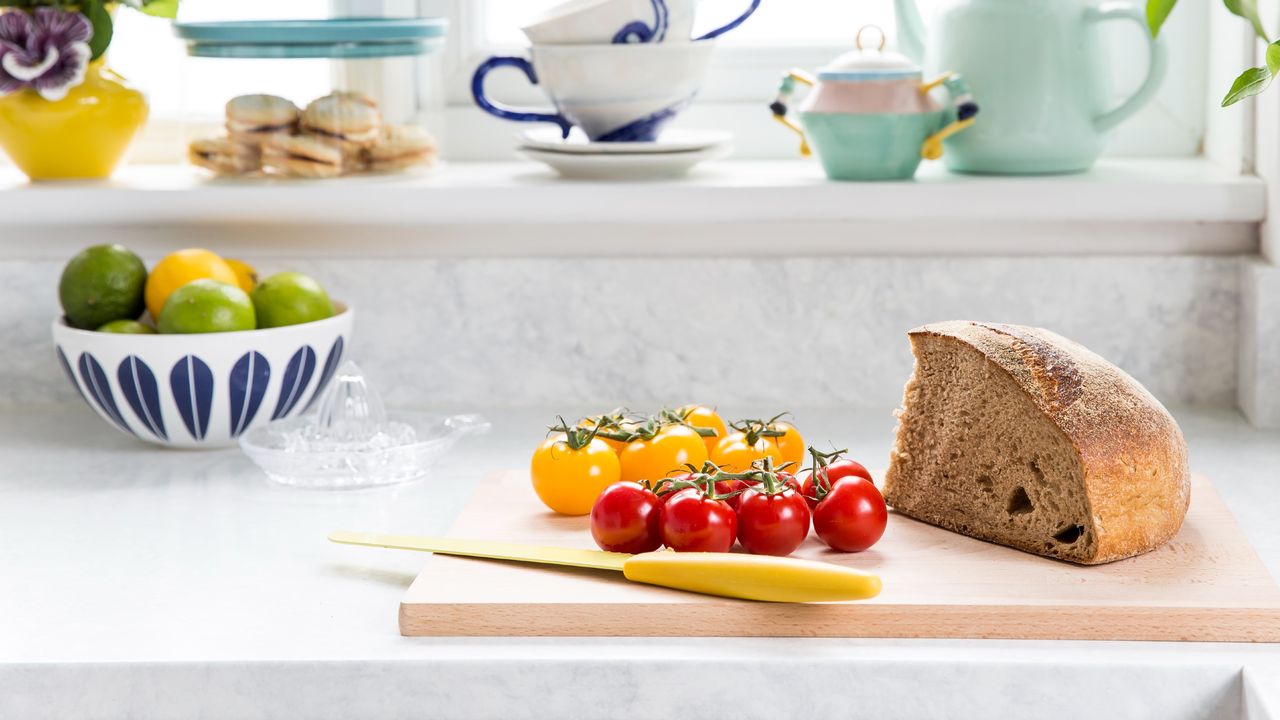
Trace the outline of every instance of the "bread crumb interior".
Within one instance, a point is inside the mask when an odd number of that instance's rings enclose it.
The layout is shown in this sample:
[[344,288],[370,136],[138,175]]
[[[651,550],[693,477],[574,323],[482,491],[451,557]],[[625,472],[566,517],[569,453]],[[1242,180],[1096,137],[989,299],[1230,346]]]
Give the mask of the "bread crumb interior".
[[1084,490],[1082,462],[1069,441],[1035,405],[1011,377],[975,349],[957,340],[921,335],[912,338],[917,364],[906,391],[886,486],[886,497],[899,512],[964,534],[1034,553],[1086,563],[1095,555],[1096,539]]

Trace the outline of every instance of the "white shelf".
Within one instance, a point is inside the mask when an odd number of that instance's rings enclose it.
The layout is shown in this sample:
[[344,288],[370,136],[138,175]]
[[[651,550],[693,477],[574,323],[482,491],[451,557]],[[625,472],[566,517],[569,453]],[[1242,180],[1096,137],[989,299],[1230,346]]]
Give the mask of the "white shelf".
[[[1257,248],[1256,224],[1265,216],[1264,186],[1258,179],[1229,172],[1203,159],[1130,159],[1102,161],[1091,173],[1045,177],[987,177],[951,175],[934,163],[925,167],[916,181],[893,183],[834,183],[825,180],[817,163],[792,161],[730,162],[709,165],[684,181],[597,183],[559,181],[535,164],[458,162],[425,176],[356,178],[313,182],[207,180],[189,167],[131,166],[112,181],[28,184],[11,169],[0,175],[0,237],[38,232],[52,239],[78,228],[177,228],[208,233],[235,227],[257,235],[253,247],[289,252],[304,234],[308,251],[352,252],[351,228],[377,228],[361,236],[360,254],[413,252],[447,254],[618,254],[855,252],[872,254],[929,252],[1098,253],[1248,253]],[[692,233],[651,232],[669,226],[712,225],[717,231]],[[1,248],[5,256],[32,252],[30,242]]]

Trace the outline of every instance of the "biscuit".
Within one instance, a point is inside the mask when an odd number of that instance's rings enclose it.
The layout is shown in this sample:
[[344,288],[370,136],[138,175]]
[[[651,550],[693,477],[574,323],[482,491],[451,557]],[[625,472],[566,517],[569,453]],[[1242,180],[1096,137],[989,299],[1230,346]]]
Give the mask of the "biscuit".
[[270,172],[291,177],[314,178],[331,178],[341,174],[343,157],[341,151],[317,139],[305,136],[275,135],[266,141],[263,148],[263,165]]
[[367,170],[367,155],[368,145],[364,145],[310,132],[304,132],[300,136],[326,145],[341,152],[343,170],[348,173],[361,172]]
[[376,102],[363,94],[347,92],[336,92],[311,102],[301,115],[301,127],[304,132],[324,138],[346,150],[359,150],[373,145],[377,140],[382,121]]
[[247,95],[234,98],[226,104],[226,128],[231,139],[241,142],[262,144],[267,136],[279,134],[292,134],[296,131],[300,112],[296,105],[284,98],[270,95]]
[[192,164],[208,169],[219,175],[241,175],[255,172],[261,168],[261,156],[258,146],[237,142],[227,138],[212,138],[192,141],[188,149],[188,159]]
[[438,146],[434,137],[424,129],[414,126],[384,126],[378,135],[377,142],[365,150],[363,158],[365,169],[376,172],[384,172],[401,170],[416,166],[428,166],[434,164],[438,155]]

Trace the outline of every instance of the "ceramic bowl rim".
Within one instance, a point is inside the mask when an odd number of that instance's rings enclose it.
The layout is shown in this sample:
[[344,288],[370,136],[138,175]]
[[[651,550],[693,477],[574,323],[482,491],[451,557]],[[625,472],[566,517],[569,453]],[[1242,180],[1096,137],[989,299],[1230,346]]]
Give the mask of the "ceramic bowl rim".
[[344,324],[355,316],[355,308],[339,301],[334,301],[335,313],[331,317],[315,321],[280,327],[217,333],[183,334],[141,334],[103,333],[93,330],[74,328],[67,323],[64,315],[56,316],[52,322],[52,329],[55,335],[62,334],[74,337],[82,337],[87,342],[111,339],[116,340],[128,339],[150,344],[154,347],[164,342],[189,344],[203,338],[215,338],[221,341],[234,340],[247,340],[251,338],[269,338],[274,339],[283,335],[306,332],[322,332],[330,326]]

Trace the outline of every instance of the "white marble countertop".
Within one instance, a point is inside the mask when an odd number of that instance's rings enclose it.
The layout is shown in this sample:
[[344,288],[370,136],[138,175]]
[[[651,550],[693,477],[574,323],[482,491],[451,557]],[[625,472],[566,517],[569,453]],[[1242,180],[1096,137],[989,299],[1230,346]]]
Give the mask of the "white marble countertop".
[[[199,453],[156,450],[114,433],[82,407],[0,409],[0,569],[0,717],[152,718],[557,717],[1038,717],[1280,718],[1280,647],[1266,645],[905,640],[705,639],[408,639],[398,635],[396,615],[399,598],[425,561],[419,554],[330,545],[324,535],[338,527],[424,534],[445,531],[477,480],[490,471],[522,467],[552,412],[492,412],[493,433],[466,441],[430,480],[405,488],[343,493],[306,492],[274,487],[237,451]],[[1175,410],[1190,441],[1194,470],[1210,475],[1273,574],[1280,576],[1279,434],[1254,431],[1234,411]],[[811,440],[839,442],[873,466],[885,464],[893,423],[887,411],[796,412]]]

